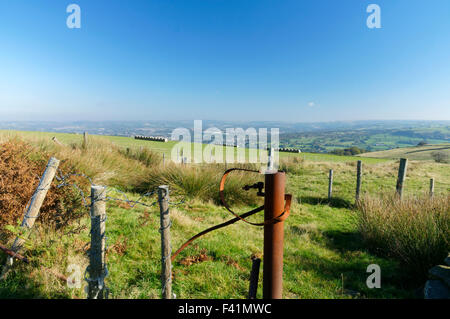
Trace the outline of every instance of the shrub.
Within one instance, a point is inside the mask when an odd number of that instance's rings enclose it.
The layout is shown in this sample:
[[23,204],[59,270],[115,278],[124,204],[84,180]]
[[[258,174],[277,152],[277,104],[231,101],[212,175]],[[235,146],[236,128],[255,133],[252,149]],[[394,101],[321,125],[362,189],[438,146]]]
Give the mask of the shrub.
[[443,152],[433,152],[431,155],[434,160],[438,163],[447,163],[449,160],[449,155]]
[[297,175],[301,174],[302,165],[304,162],[303,158],[296,156],[290,156],[281,160],[280,161],[279,170],[286,172],[288,174],[293,174]]
[[330,152],[331,154],[340,155],[351,156],[361,154],[366,152],[367,151],[354,146],[349,148],[343,149],[336,149]]
[[450,250],[450,196],[444,196],[429,198],[429,196],[405,198],[401,201],[397,196],[393,195],[379,198],[366,196],[359,202],[359,229],[366,243],[370,249],[387,256],[396,258],[400,261],[407,272],[421,280],[425,279],[429,268],[442,262]]

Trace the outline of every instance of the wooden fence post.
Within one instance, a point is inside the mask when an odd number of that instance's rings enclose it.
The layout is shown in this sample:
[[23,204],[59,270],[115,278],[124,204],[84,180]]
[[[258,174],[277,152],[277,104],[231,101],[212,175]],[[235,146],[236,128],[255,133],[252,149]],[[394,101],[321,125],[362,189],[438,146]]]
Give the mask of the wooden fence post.
[[356,190],[355,201],[358,202],[360,198],[361,187],[362,179],[362,161],[360,160],[358,160],[357,165],[357,173]]
[[158,198],[160,209],[160,222],[161,244],[161,255],[162,269],[161,273],[162,295],[163,299],[172,299],[172,276],[171,253],[171,246],[170,227],[171,225],[169,211],[169,187],[164,185],[165,186],[159,186],[158,191]]
[[89,257],[90,263],[88,268],[89,272],[88,284],[88,299],[107,299],[107,290],[105,286],[104,280],[107,274],[107,270],[105,260],[106,241],[105,234],[106,208],[106,187],[102,186],[91,186],[91,208],[90,212],[91,218],[91,244],[89,252]]
[[408,160],[404,158],[402,158],[401,160],[400,158],[400,163],[399,167],[397,183],[396,188],[397,193],[401,200],[403,193],[403,187],[405,182],[407,167]]
[[430,181],[430,193],[429,193],[431,198],[433,198],[434,194],[434,182],[435,184],[434,178],[431,178]]
[[252,258],[252,267],[250,277],[250,282],[248,299],[256,299],[258,284],[259,279],[259,275],[261,260],[260,258]]
[[88,134],[89,133],[85,132],[83,134],[83,142],[82,147],[85,148],[87,147],[88,139]]
[[332,192],[333,176],[333,171],[331,168],[329,171],[329,178],[328,195],[328,200],[331,200],[332,196]]
[[56,137],[55,135],[52,139],[52,141],[56,144],[60,146],[64,146]]
[[163,153],[163,157],[162,160],[163,164],[163,168],[165,168],[165,153]]
[[[32,197],[29,205],[22,222],[21,227],[27,229],[31,229],[39,215],[39,212],[47,193],[51,186],[53,180],[57,171],[60,161],[52,156],[49,161],[44,172],[39,184]],[[11,251],[18,252],[23,246],[26,240],[18,236],[15,240],[12,246]],[[5,277],[8,270],[13,264],[13,257],[8,256],[6,265],[3,270],[1,278]]]

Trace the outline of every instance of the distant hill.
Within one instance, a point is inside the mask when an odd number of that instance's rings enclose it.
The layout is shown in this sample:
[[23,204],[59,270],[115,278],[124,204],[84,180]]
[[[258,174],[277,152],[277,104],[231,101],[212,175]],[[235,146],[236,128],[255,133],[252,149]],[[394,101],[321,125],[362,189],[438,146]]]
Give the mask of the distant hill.
[[390,159],[407,158],[413,160],[434,160],[434,154],[439,153],[448,159],[450,159],[450,142],[445,144],[436,144],[420,146],[399,148],[383,151],[371,152],[358,155],[362,157],[383,158]]
[[[204,120],[203,125],[203,130],[214,127],[225,133],[227,128],[241,128],[246,129],[251,127],[256,129],[263,128],[279,128],[280,136],[280,147],[300,149],[304,152],[323,153],[328,153],[341,149],[356,147],[370,152],[381,151],[403,147],[411,147],[423,142],[430,144],[450,143],[450,121],[352,121],[313,123],[276,122],[258,121],[218,121]],[[34,131],[62,133],[80,133],[87,132],[93,135],[116,136],[130,137],[135,135],[154,136],[163,136],[169,138],[174,129],[182,127],[192,131],[194,121],[153,121],[112,121],[96,122],[92,121],[64,122],[26,122],[22,121],[10,122],[0,122],[0,130]]]

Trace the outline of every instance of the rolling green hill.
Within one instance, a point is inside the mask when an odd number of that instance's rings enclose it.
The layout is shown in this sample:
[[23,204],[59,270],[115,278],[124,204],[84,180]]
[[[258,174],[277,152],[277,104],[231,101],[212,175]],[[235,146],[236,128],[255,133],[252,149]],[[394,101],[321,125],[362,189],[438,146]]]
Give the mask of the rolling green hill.
[[448,160],[450,157],[450,143],[446,144],[436,144],[420,146],[399,148],[383,151],[371,152],[358,155],[358,156],[365,157],[379,158],[392,159],[407,158],[411,160],[434,160],[434,154],[438,153],[442,153]]

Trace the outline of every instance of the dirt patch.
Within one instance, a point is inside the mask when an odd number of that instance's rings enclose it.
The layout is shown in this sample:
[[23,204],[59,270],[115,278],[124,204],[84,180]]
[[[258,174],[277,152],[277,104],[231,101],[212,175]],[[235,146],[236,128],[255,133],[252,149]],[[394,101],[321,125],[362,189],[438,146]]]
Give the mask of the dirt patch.
[[190,256],[183,258],[180,262],[180,264],[187,266],[198,263],[210,260],[213,258],[209,256],[208,256],[205,249],[203,249],[200,253],[200,254],[194,256]]
[[228,265],[233,267],[240,271],[244,271],[245,269],[240,266],[237,261],[233,259],[229,256],[222,256],[221,259],[223,261]]

